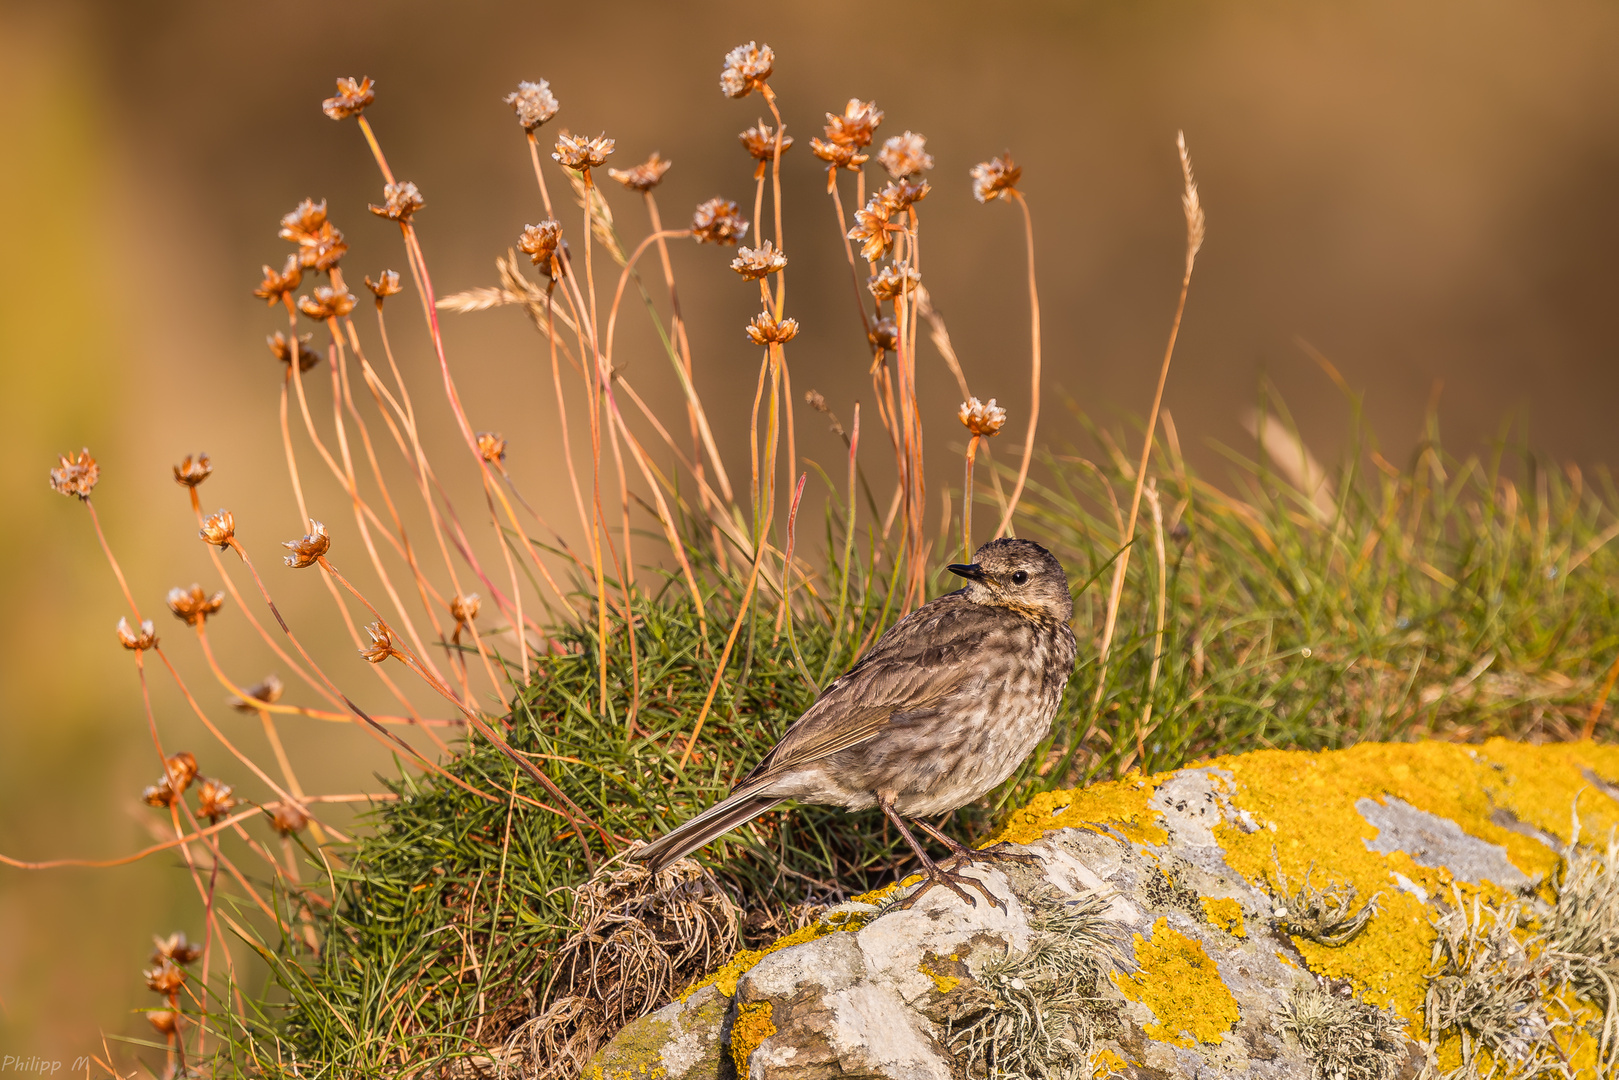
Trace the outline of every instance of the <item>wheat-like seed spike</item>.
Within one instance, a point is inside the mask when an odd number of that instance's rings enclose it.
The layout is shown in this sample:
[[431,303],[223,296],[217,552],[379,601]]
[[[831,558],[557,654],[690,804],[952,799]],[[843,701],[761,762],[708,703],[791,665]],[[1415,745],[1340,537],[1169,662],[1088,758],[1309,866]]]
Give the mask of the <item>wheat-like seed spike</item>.
[[1177,144],[1184,177],[1183,206],[1187,223],[1188,237],[1186,262],[1188,275],[1204,239],[1206,222],[1183,131],[1177,131]]

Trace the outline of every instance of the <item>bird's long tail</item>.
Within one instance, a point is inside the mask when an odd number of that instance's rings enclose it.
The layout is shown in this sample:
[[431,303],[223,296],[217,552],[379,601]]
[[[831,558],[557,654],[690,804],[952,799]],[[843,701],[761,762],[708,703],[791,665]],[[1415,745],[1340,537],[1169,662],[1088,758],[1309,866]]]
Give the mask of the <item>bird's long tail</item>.
[[727,832],[757,817],[783,801],[782,797],[752,793],[737,793],[723,800],[630,856],[633,860],[646,863],[654,872],[707,844]]

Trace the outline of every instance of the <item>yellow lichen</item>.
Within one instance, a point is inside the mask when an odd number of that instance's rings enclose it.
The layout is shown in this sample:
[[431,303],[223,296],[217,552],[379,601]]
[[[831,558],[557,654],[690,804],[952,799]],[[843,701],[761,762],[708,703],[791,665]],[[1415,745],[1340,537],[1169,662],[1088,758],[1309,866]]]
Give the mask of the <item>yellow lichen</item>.
[[1143,1004],[1152,1011],[1157,1023],[1145,1025],[1142,1030],[1151,1038],[1181,1046],[1192,1046],[1199,1042],[1218,1045],[1240,1019],[1239,1005],[1200,942],[1172,929],[1163,916],[1153,926],[1150,940],[1137,933],[1134,937],[1137,972],[1127,976],[1113,971],[1111,977],[1126,998]]
[[1225,898],[1200,897],[1200,903],[1210,923],[1237,938],[1246,937],[1244,920],[1240,904],[1235,899]]
[[[949,993],[962,982],[960,978],[946,971],[937,970],[935,966],[941,959],[931,954],[926,954],[917,969],[932,980],[937,991],[942,995]],[[958,958],[957,954],[952,954],[948,959],[955,962]]]
[[730,1052],[739,1078],[749,1074],[748,1060],[754,1050],[766,1039],[778,1031],[772,1020],[772,1005],[768,1001],[740,1005],[730,1033]]
[[1129,1064],[1121,1056],[1109,1049],[1103,1048],[1098,1050],[1093,1054],[1090,1064],[1093,1077],[1103,1078],[1123,1073]]
[[738,981],[749,970],[769,954],[791,946],[810,941],[830,933],[857,928],[848,926],[834,926],[819,921],[782,937],[760,950],[739,950],[728,963],[686,988],[678,997],[682,1002],[704,987],[712,985],[728,997],[735,996]]
[[1013,812],[995,840],[1026,844],[1035,842],[1048,833],[1063,828],[1089,828],[1097,832],[1099,826],[1108,826],[1132,841],[1157,845],[1165,843],[1169,837],[1148,802],[1165,777],[1144,777],[1131,773],[1121,780],[1092,786],[1086,789],[1040,793],[1022,808]]

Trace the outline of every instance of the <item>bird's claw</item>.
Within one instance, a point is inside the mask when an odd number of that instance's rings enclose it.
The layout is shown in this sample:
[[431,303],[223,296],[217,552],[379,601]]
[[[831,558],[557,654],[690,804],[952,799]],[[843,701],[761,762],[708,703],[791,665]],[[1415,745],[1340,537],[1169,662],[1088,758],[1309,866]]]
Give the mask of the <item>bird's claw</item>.
[[964,901],[976,908],[977,900],[964,890],[963,886],[973,888],[984,897],[992,907],[1006,913],[1007,907],[1004,902],[993,895],[980,879],[937,865],[933,865],[923,869],[924,880],[906,897],[894,905],[897,910],[909,910],[927,891],[936,886],[943,885]]
[[1009,850],[1011,845],[1004,841],[976,850],[962,849],[954,853],[945,860],[959,866],[977,862],[1010,862],[1024,865],[1039,866],[1042,860],[1036,855],[1026,852]]

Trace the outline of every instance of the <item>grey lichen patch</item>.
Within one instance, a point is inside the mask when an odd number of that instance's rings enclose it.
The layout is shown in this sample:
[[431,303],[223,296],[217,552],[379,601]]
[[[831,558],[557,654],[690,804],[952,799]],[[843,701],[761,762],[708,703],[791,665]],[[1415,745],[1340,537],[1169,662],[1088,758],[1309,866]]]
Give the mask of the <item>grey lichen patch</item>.
[[1559,965],[1559,975],[1581,996],[1603,1007],[1603,1019],[1598,1058],[1611,1070],[1619,1057],[1619,840],[1611,830],[1604,849],[1579,845],[1579,819],[1574,817],[1573,838],[1564,850],[1562,863],[1554,881],[1557,899],[1546,935],[1548,953]]
[[1277,869],[1274,874],[1272,915],[1288,933],[1331,947],[1339,947],[1354,939],[1365,927],[1376,912],[1377,895],[1356,909],[1357,890],[1353,884],[1329,881],[1325,888],[1312,884],[1313,864],[1297,890],[1290,890],[1286,877]]
[[722,1080],[733,1075],[728,1049],[735,1012],[732,999],[710,986],[681,1002],[675,1002],[623,1028],[611,1042],[594,1057],[582,1075],[588,1080]]
[[1369,823],[1380,829],[1378,836],[1365,842],[1368,850],[1384,854],[1402,850],[1421,866],[1447,869],[1459,880],[1475,884],[1485,880],[1514,891],[1529,886],[1531,880],[1510,861],[1506,849],[1468,834],[1456,822],[1419,809],[1391,796],[1381,803],[1374,799],[1363,797],[1356,801],[1355,808]]
[[1405,1021],[1389,1012],[1349,997],[1334,995],[1311,983],[1300,983],[1283,1007],[1280,1019],[1282,1028],[1295,1036],[1311,1058],[1312,1080],[1392,1080],[1409,1059],[1413,1048],[1405,1033]]

